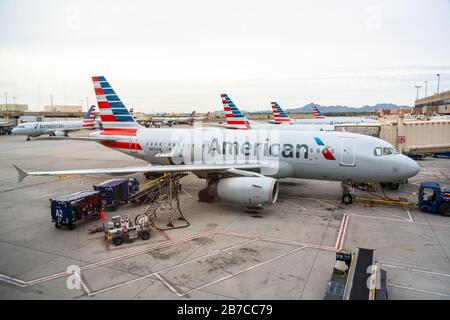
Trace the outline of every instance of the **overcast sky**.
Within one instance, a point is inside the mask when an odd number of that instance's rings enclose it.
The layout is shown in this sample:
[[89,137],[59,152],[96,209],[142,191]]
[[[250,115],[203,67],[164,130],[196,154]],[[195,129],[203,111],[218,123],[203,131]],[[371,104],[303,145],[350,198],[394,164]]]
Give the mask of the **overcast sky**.
[[385,102],[412,105],[416,95],[415,85],[422,85],[420,96],[424,95],[424,81],[428,79],[428,95],[437,90],[437,73],[441,74],[441,90],[450,90],[450,0],[343,1],[329,0],[309,1],[287,0],[167,1],[104,1],[0,0],[0,103],[4,103],[4,92],[8,92],[9,102],[15,95],[17,103],[24,103],[37,110],[50,103],[50,93],[54,96],[54,104],[86,104],[86,96],[92,103],[95,98],[90,79],[91,75],[104,75],[125,103],[139,111],[165,111],[188,112],[195,108],[198,112],[221,109],[220,93],[226,93],[245,111],[269,109],[272,100],[287,108],[302,106],[310,102],[326,105],[346,105],[354,107]]

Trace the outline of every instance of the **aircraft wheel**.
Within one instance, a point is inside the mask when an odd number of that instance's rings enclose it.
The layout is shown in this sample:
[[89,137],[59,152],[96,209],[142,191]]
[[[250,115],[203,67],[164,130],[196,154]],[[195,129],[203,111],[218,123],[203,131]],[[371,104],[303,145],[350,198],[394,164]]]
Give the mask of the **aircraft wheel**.
[[440,215],[449,217],[450,215],[450,203],[443,203],[439,206],[439,210],[438,210]]
[[55,226],[57,229],[61,228],[61,223],[57,222],[55,222]]
[[31,140],[29,136],[28,136],[26,140],[29,141]]
[[212,202],[214,197],[212,197],[209,193],[207,188],[203,189],[201,189],[198,194],[199,202]]
[[399,183],[388,183],[388,188],[391,190],[398,190],[400,185]]
[[350,194],[344,194],[342,197],[342,203],[347,204],[347,205],[352,203],[352,195]]

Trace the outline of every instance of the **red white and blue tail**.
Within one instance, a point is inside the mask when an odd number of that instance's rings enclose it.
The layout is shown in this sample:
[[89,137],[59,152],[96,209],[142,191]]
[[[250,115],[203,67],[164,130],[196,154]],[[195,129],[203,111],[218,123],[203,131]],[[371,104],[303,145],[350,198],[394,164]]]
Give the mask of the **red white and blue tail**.
[[92,79],[97,100],[102,124],[103,128],[107,130],[110,129],[136,129],[141,126],[133,119],[133,117],[120,99],[104,76],[94,76]]
[[84,117],[83,118],[83,128],[93,128],[95,124],[95,107],[93,104],[88,110]]
[[294,123],[294,120],[290,118],[284,110],[279,106],[277,102],[271,102],[272,110],[274,118],[274,122],[277,123],[287,123],[291,124]]
[[320,111],[317,107],[313,106],[312,109],[314,117],[314,118],[319,119],[324,119],[325,117]]
[[222,101],[225,113],[227,125],[228,128],[235,129],[246,130],[250,129],[249,122],[245,116],[235,105],[228,96],[227,94],[221,94]]

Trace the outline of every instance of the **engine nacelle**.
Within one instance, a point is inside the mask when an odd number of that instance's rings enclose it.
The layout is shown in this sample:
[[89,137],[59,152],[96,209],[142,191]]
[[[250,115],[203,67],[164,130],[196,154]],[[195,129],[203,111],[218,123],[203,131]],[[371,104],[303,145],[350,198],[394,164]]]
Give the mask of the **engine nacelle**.
[[223,178],[218,180],[214,180],[209,183],[208,188],[209,194],[212,196],[217,196],[222,200],[245,205],[252,205],[273,204],[277,201],[279,189],[279,185],[277,180],[269,177],[233,177],[229,178]]

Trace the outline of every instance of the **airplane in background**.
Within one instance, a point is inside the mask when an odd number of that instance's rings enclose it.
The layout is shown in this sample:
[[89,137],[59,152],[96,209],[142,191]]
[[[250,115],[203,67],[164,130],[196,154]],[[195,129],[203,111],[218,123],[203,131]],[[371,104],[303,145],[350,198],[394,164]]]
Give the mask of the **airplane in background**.
[[201,127],[190,129],[151,129],[140,126],[133,118],[104,76],[96,76],[92,78],[97,98],[103,129],[92,133],[87,138],[69,138],[76,140],[89,140],[98,142],[107,147],[146,161],[149,165],[134,167],[125,167],[52,171],[26,171],[14,165],[18,172],[19,182],[28,176],[89,175],[93,174],[124,175],[139,173],[191,172],[206,180],[205,188],[201,189],[198,196],[200,201],[211,202],[216,196],[221,200],[248,206],[260,206],[264,204],[272,204],[277,201],[279,186],[277,178],[292,178],[341,181],[343,193],[342,199],[343,203],[351,203],[350,182],[398,182],[409,178],[417,174],[420,168],[415,161],[399,153],[387,142],[374,137],[344,132],[307,131],[291,130],[278,130],[276,125],[264,130],[228,130],[224,128]]
[[175,124],[186,124],[193,125],[195,121],[199,121],[208,120],[210,115],[210,112],[207,113],[206,116],[196,116],[196,112],[195,110],[187,117],[151,117],[151,120],[153,123],[171,126]]
[[312,109],[314,118],[317,119],[323,119],[331,121],[336,124],[343,123],[374,123],[379,121],[370,118],[362,117],[328,117],[324,116],[320,110],[317,107],[313,106]]
[[326,117],[322,114],[318,108],[313,107],[313,111],[314,119],[294,119],[290,118],[286,112],[281,108],[277,102],[271,102],[274,119],[269,121],[269,123],[282,124],[282,123],[295,124],[301,124],[328,125],[333,126],[337,124],[350,123],[377,123],[378,121],[369,118],[359,117]]
[[49,134],[49,136],[68,136],[68,133],[78,131],[84,129],[91,129],[95,128],[96,124],[95,117],[95,106],[91,106],[88,110],[84,117],[80,120],[58,121],[52,121],[34,122],[22,123],[16,126],[11,132],[14,135],[27,135],[27,141],[30,141],[30,137],[37,137],[42,135]]
[[[249,120],[236,106],[226,94],[221,94],[222,102],[226,118],[226,128],[231,129],[247,130],[252,128],[255,129],[269,129],[274,126],[271,124],[264,124]],[[279,124],[278,129],[283,130],[319,131],[334,131],[334,126],[325,124],[308,124],[302,125],[294,124],[293,120],[288,117],[280,108],[281,111],[274,111],[274,104],[277,106],[276,102],[272,102],[272,107],[274,115],[274,122],[268,122],[271,123]]]

